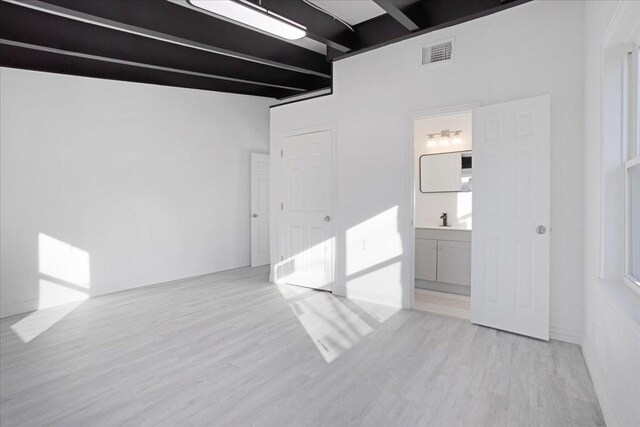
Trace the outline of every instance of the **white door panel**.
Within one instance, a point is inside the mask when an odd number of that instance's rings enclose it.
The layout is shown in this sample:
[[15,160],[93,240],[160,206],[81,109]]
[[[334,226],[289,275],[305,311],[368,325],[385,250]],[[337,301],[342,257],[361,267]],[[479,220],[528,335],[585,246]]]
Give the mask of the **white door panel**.
[[269,161],[269,155],[255,153],[251,153],[251,265],[254,266],[264,265],[269,263]]
[[[474,174],[471,307],[471,321],[475,323],[547,340],[549,336],[549,270],[550,168],[549,157],[550,135],[550,100],[548,95],[534,98],[479,108],[473,111],[473,148]],[[540,224],[547,230],[541,235],[536,230]]]
[[333,272],[333,249],[331,215],[331,195],[332,181],[331,144],[332,138],[330,130],[288,137],[283,140],[282,149],[282,183],[281,193],[283,197],[281,207],[279,240],[280,244],[281,260],[276,269],[277,282],[321,289],[330,290]]

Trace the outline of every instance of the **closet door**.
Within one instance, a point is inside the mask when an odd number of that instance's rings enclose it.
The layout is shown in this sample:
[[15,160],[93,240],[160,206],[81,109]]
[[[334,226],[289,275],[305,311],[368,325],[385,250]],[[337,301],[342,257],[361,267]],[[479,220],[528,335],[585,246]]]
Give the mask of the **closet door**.
[[276,279],[278,283],[284,283],[330,291],[333,278],[333,258],[332,191],[332,134],[329,130],[286,137],[282,143],[281,190],[281,200],[279,220],[280,233],[279,244],[281,261],[276,265]]

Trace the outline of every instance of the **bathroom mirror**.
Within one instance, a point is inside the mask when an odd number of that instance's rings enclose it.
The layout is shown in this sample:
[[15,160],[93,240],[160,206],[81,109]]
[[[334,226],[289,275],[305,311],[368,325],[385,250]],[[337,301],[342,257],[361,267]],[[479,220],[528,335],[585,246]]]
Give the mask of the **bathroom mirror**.
[[464,151],[462,152],[453,152],[438,154],[421,155],[419,159],[420,191],[424,193],[449,192],[467,192],[472,191],[472,151]]

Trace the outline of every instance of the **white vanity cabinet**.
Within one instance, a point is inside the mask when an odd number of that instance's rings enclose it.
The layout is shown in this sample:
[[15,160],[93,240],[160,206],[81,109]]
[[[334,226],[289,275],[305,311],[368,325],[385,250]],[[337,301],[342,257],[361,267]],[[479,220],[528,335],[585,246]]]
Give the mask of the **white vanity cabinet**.
[[470,295],[471,265],[471,231],[464,229],[436,227],[432,228],[416,228],[416,240],[415,285],[419,288]]
[[437,270],[436,281],[461,285],[470,286],[471,268],[471,246],[470,242],[438,240]]
[[415,275],[416,279],[436,281],[438,246],[438,241],[431,239],[416,239],[416,248],[415,252],[416,260],[420,261],[415,263],[416,268]]

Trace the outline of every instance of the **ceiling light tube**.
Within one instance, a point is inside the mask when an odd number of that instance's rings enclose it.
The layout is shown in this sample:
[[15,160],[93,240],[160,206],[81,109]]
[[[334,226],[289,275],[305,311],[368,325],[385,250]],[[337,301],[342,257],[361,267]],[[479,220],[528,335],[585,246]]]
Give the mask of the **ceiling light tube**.
[[237,22],[242,24],[288,40],[295,40],[300,39],[306,36],[305,27],[301,25],[282,17],[254,4],[242,1],[226,0],[187,0],[194,6]]

